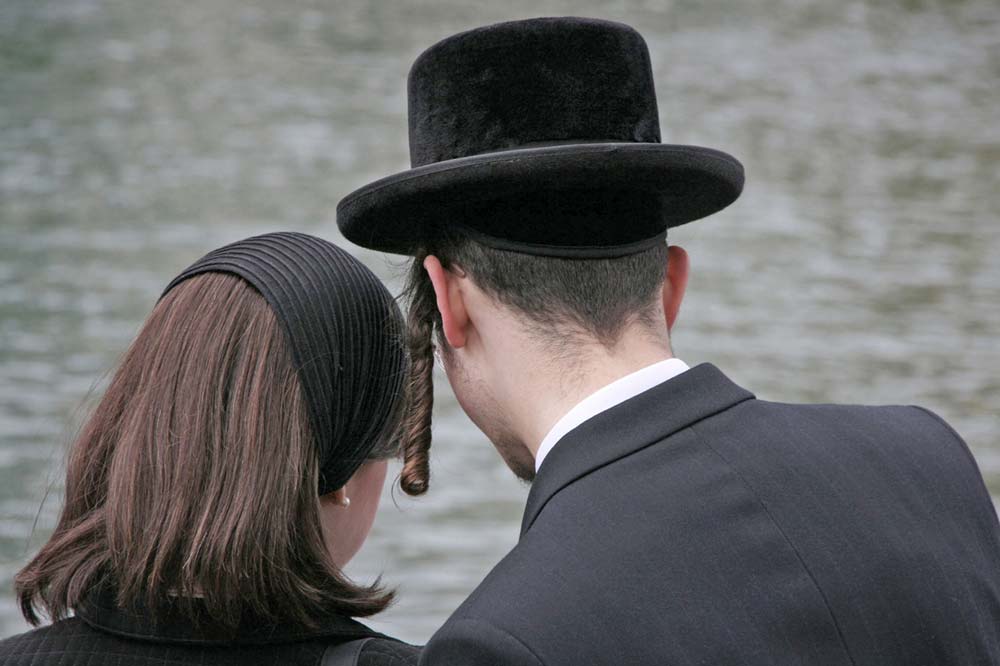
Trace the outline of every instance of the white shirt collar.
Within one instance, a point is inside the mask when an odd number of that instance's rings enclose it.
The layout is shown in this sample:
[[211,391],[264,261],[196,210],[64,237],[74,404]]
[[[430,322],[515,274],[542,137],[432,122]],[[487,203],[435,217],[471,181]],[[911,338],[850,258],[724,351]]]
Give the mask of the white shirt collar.
[[536,472],[539,470],[545,458],[552,449],[566,434],[594,416],[646,391],[686,371],[690,368],[680,359],[672,358],[648,366],[625,376],[603,387],[582,400],[556,422],[541,443],[535,457]]

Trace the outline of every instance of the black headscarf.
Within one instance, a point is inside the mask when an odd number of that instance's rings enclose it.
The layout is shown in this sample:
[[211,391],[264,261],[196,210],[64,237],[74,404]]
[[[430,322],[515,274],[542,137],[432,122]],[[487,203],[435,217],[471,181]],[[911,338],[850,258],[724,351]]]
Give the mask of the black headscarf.
[[263,294],[285,331],[307,403],[319,452],[319,492],[320,496],[342,487],[371,453],[401,397],[407,367],[402,318],[398,305],[378,278],[356,258],[326,240],[296,232],[276,232],[244,239],[207,253],[169,283],[160,298],[185,279],[206,272],[224,272],[238,275]]

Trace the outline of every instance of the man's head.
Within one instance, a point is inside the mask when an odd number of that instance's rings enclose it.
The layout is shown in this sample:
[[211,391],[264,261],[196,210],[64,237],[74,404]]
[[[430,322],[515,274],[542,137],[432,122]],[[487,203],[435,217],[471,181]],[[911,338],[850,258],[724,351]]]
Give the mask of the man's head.
[[[743,166],[733,157],[713,148],[662,143],[651,59],[644,39],[634,28],[623,24],[582,17],[546,17],[484,26],[445,38],[424,51],[413,64],[407,81],[411,168],[360,187],[338,202],[337,224],[346,238],[364,247],[417,257],[411,278],[410,352],[413,365],[403,484],[424,489],[430,436],[432,339],[437,328],[448,373],[462,406],[493,440],[518,474],[531,475],[525,451],[540,434],[525,423],[524,405],[552,413],[564,406],[531,389],[540,374],[556,378],[556,393],[566,388],[563,403],[583,391],[620,378],[620,371],[670,354],[666,329],[680,304],[687,264],[683,251],[675,247],[666,263],[666,230],[711,215],[735,201],[743,188]],[[667,288],[660,290],[667,262]],[[441,233],[461,235],[441,240]]]
[[529,387],[550,386],[552,392],[570,394],[616,363],[650,353],[664,357],[670,354],[668,330],[677,315],[687,279],[687,255],[681,247],[661,244],[634,254],[613,258],[575,259],[540,256],[488,247],[464,235],[453,235],[418,254],[410,270],[408,289],[411,303],[409,321],[414,367],[412,392],[426,395],[427,413],[416,407],[407,418],[428,428],[433,345],[439,347],[444,367],[457,399],[472,421],[490,438],[510,468],[521,478],[530,479],[535,475],[531,435],[524,426],[523,410],[542,405],[525,393]]

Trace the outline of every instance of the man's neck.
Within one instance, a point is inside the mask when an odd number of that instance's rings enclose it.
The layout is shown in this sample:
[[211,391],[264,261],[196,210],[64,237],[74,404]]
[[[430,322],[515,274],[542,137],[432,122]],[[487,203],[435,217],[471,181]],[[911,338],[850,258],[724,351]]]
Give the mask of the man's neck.
[[555,424],[578,403],[602,388],[626,376],[660,361],[673,358],[668,342],[657,344],[643,336],[634,340],[624,339],[611,350],[598,345],[581,351],[580,355],[564,362],[555,362],[550,358],[532,360],[528,354],[522,360],[533,365],[533,371],[520,374],[521,382],[509,396],[509,412],[523,442],[535,457],[542,441]]

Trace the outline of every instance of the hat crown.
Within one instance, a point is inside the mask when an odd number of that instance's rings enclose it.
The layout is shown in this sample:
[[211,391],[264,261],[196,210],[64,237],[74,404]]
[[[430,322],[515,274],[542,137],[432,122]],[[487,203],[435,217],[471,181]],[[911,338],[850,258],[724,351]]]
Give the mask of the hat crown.
[[547,144],[601,142],[660,142],[658,113],[648,48],[640,34],[628,25],[593,19],[568,17],[533,19],[502,23],[461,33],[430,46],[414,63],[409,76],[410,163],[415,167],[461,157]]

